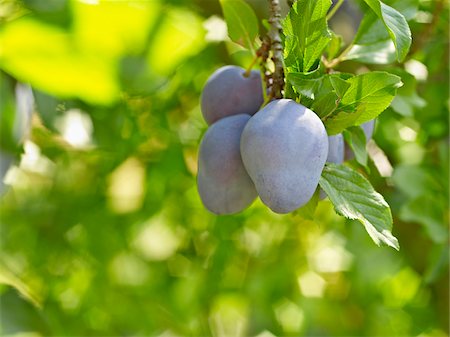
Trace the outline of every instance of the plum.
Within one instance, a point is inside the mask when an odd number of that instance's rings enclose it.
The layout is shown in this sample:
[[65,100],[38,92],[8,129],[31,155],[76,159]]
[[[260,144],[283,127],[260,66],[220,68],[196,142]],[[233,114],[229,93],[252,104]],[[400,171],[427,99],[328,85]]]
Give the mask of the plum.
[[207,81],[203,89],[201,97],[201,110],[205,120],[210,125],[220,119],[231,115],[240,114],[246,114],[251,115],[255,114],[263,103],[263,95],[261,79],[259,71],[253,70],[248,77],[244,76],[245,72],[243,68],[236,66],[225,66],[215,71]]
[[233,214],[241,211],[250,205],[257,196],[257,192],[253,183],[246,171],[243,165],[240,152],[240,140],[242,131],[250,118],[250,115],[244,114],[240,114],[223,118],[212,125],[205,134],[200,145],[198,165],[198,174],[197,181],[200,198],[207,209],[216,214]]
[[327,133],[321,120],[314,112],[290,99],[279,99],[271,102],[251,118],[245,127],[241,137],[241,154],[244,165],[255,186],[262,201],[273,211],[277,213],[288,213],[306,204],[312,197],[317,187],[328,153],[328,142]]
[[328,137],[329,149],[327,159],[326,161],[329,162],[333,163],[340,164],[344,161],[344,142],[343,135],[341,134],[336,134],[338,135],[330,136]]
[[360,125],[362,128],[365,134],[366,138],[366,142],[367,142],[372,138],[374,130],[375,124],[375,120],[371,120],[369,121],[364,123]]
[[[344,139],[342,134],[336,134],[338,135],[330,136],[328,138],[329,148],[326,162],[329,162],[337,164],[341,164],[344,160]],[[327,196],[325,192],[321,189],[320,190],[320,199],[323,200]]]

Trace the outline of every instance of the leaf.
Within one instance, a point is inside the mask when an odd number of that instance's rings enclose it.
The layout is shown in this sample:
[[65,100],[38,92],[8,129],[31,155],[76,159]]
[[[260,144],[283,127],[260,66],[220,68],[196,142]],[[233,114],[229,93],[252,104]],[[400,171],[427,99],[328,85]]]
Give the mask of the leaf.
[[295,71],[302,72],[307,72],[313,69],[317,65],[322,53],[331,39],[331,35],[327,25],[326,15],[331,4],[331,0],[298,0],[293,5],[283,23],[283,30],[285,37],[285,46],[284,50],[285,64],[287,68],[292,67]]
[[330,74],[329,77],[330,82],[335,92],[341,100],[350,86],[349,82],[347,80],[352,77],[353,77],[353,75],[345,74]]
[[[384,72],[376,71],[352,77],[346,81],[351,85],[345,93],[341,101],[341,109],[344,110],[348,107],[358,104],[365,103],[368,105],[376,105],[383,104],[383,102],[393,100],[390,97],[395,95],[396,89],[402,85],[400,77]],[[362,123],[371,120],[372,118],[366,118]],[[384,105],[389,106],[385,102]]]
[[337,73],[333,74],[327,74],[323,76],[322,80],[321,85],[316,95],[316,100],[312,103],[311,108],[314,111],[322,118],[334,112],[337,108],[341,99],[350,85],[345,80],[353,75],[342,73]]
[[397,60],[400,62],[404,60],[409,50],[412,41],[410,28],[404,16],[394,8],[389,6],[378,0],[364,0],[367,4],[374,12],[383,23],[388,33],[396,48],[397,54]]
[[83,53],[74,47],[74,41],[69,33],[61,29],[28,17],[23,17],[6,24],[0,32],[0,67],[17,79],[23,79],[33,87],[59,97],[68,98],[76,97],[93,104],[107,105],[117,101],[120,97],[120,92],[116,76],[116,61],[111,57],[99,57],[95,54]]
[[335,110],[346,91],[351,86],[345,81],[353,75],[344,73],[324,74],[320,67],[310,73],[289,72],[286,77],[288,82],[294,87],[296,91],[302,95],[301,103],[313,110],[319,117],[323,117],[329,114]]
[[414,199],[410,200],[402,206],[399,213],[399,217],[404,221],[409,222],[414,222],[422,224],[431,240],[436,243],[444,243],[448,241],[448,229],[445,223],[445,202],[430,194],[426,194]]
[[24,298],[38,308],[42,308],[42,298],[38,294],[19,278],[6,267],[2,261],[0,264],[0,285],[8,285],[16,289],[21,295]]
[[144,72],[141,76],[154,77],[153,81],[157,83],[159,75],[161,77],[172,76],[174,69],[180,65],[185,59],[197,53],[202,49],[205,44],[205,35],[206,31],[203,25],[203,21],[201,17],[190,10],[179,8],[171,8],[164,11],[164,15],[161,15],[156,31],[152,33],[152,43],[149,47],[146,59],[148,68],[153,74],[145,74],[145,68],[143,68]]
[[384,2],[388,5],[394,8],[399,12],[409,21],[415,18],[418,10],[420,0],[385,0]]
[[227,25],[230,38],[235,42],[242,45],[250,50],[254,51],[254,46],[255,38],[257,37],[259,28],[257,17],[252,8],[252,7],[242,0],[220,0]]
[[399,69],[393,69],[393,72],[397,75],[401,77],[404,84],[398,91],[396,96],[391,104],[392,109],[401,115],[411,117],[414,115],[414,110],[418,110],[423,108],[427,105],[426,101],[417,94],[417,82],[414,76],[407,72],[403,70]]
[[[354,40],[352,49],[349,52],[343,59],[346,60],[353,60],[369,64],[389,64],[395,61],[397,55],[395,45],[384,24],[380,18],[372,11],[366,14],[361,22]],[[417,0],[395,0],[393,1],[386,1],[387,4],[394,8],[405,16],[407,20],[412,19],[417,11]]]
[[292,85],[296,90],[300,94],[312,99],[315,99],[315,93],[317,93],[321,85],[322,85],[323,77],[318,77],[313,75],[309,75],[312,73],[302,73],[292,72],[287,74],[286,78]]
[[311,104],[311,110],[315,112],[321,118],[331,113],[337,108],[338,104],[338,97],[335,92],[330,90],[329,92],[324,94],[318,95],[317,99]]
[[395,46],[391,40],[384,40],[373,44],[361,45],[355,44],[344,58],[344,60],[353,60],[368,64],[389,64],[395,62]]
[[445,195],[442,184],[435,176],[428,171],[426,167],[414,165],[401,164],[396,166],[392,176],[392,180],[396,188],[404,194],[410,199],[416,198],[422,195]]
[[361,221],[369,235],[378,246],[384,244],[393,248],[399,250],[398,240],[391,233],[393,221],[390,208],[382,196],[374,190],[369,181],[359,173],[343,165],[339,165],[331,163],[327,163],[322,173],[319,183],[321,187],[326,193],[333,204],[336,212],[341,215],[349,219]]
[[345,140],[352,150],[358,163],[365,167],[367,170],[367,161],[368,157],[366,149],[366,137],[362,127],[358,126],[354,126],[344,130],[343,135]]
[[319,196],[320,190],[321,189],[317,188],[311,199],[304,206],[297,210],[295,212],[302,217],[309,220],[314,220],[314,214],[317,207],[319,200]]
[[431,255],[431,260],[424,274],[424,282],[427,284],[433,283],[441,275],[448,269],[449,263],[448,244],[443,244],[441,245],[434,245],[430,255]]
[[7,152],[17,152],[17,140],[14,134],[14,130],[16,118],[16,104],[14,96],[14,84],[13,79],[8,76],[2,72],[0,72],[0,141],[2,150],[7,150]]
[[331,32],[331,40],[329,44],[327,45],[326,52],[328,60],[335,58],[338,54],[340,50],[343,45],[343,37],[340,35],[338,35],[333,32]]
[[338,108],[330,115],[326,117],[324,122],[329,135],[333,135],[341,132],[348,127],[362,124],[375,118],[389,106],[393,99],[397,90],[402,84],[400,77],[384,72],[375,71],[363,74],[345,80],[350,86],[346,91],[339,104]]

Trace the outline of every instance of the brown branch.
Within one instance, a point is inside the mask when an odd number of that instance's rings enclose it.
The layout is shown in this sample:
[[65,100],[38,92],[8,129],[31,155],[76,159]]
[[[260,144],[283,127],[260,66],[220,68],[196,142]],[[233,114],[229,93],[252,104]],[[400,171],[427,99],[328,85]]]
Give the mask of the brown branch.
[[274,63],[275,69],[273,74],[272,83],[271,93],[270,94],[271,98],[282,98],[283,96],[282,91],[284,87],[283,55],[283,50],[280,32],[282,28],[281,23],[281,10],[279,0],[269,0],[270,16],[268,21],[270,25],[269,37],[271,41],[272,59]]

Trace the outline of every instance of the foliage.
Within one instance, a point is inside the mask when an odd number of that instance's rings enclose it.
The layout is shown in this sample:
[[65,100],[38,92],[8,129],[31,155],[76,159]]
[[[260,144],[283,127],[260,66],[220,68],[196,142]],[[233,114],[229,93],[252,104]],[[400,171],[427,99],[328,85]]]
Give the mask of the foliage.
[[[267,2],[227,0],[217,1],[68,1],[5,0],[0,2],[1,166],[8,170],[1,193],[0,328],[3,335],[23,334],[73,336],[90,335],[295,336],[448,336],[448,185],[448,91],[448,6],[445,1],[391,0],[356,1],[356,9],[345,2],[329,21],[329,1],[298,0],[284,22],[286,95],[310,107],[324,120],[329,133],[344,132],[357,157],[343,166],[327,165],[320,183],[332,200],[317,201],[318,192],[307,206],[291,215],[280,216],[271,212],[258,201],[246,211],[234,216],[214,217],[202,207],[195,184],[198,143],[207,126],[200,115],[199,96],[207,77],[224,63],[248,67],[267,29]],[[361,197],[376,209],[370,219],[335,191],[345,184],[359,185],[379,201],[376,205],[363,191]],[[35,101],[31,132],[25,132],[24,96],[16,90],[18,82],[31,84]],[[388,219],[391,213],[400,250],[375,246],[364,230],[364,225],[376,240],[388,232],[386,243],[396,246]],[[365,158],[364,137],[358,125],[377,117],[377,127]],[[359,28],[352,27],[352,19],[363,13]],[[232,41],[224,34],[225,22],[225,18]],[[355,220],[339,217],[333,209]]]

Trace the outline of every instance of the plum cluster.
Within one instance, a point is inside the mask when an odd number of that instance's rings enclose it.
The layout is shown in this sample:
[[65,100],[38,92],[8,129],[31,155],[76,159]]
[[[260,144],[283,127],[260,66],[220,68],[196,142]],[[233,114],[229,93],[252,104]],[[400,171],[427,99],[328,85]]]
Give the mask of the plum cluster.
[[[289,213],[303,206],[310,200],[318,186],[320,176],[326,162],[343,163],[345,153],[343,135],[328,136],[323,123],[314,112],[290,99],[275,99],[261,109],[263,102],[262,87],[259,72],[253,71],[247,76],[245,70],[236,66],[225,66],[214,72],[208,80],[202,92],[201,103],[202,114],[210,126],[202,139],[199,152],[197,185],[200,197],[207,209],[216,214],[231,214],[239,212],[247,207],[259,196],[263,203],[276,213]],[[371,133],[370,126],[366,125],[367,133]],[[323,191],[321,197],[326,197]]]

